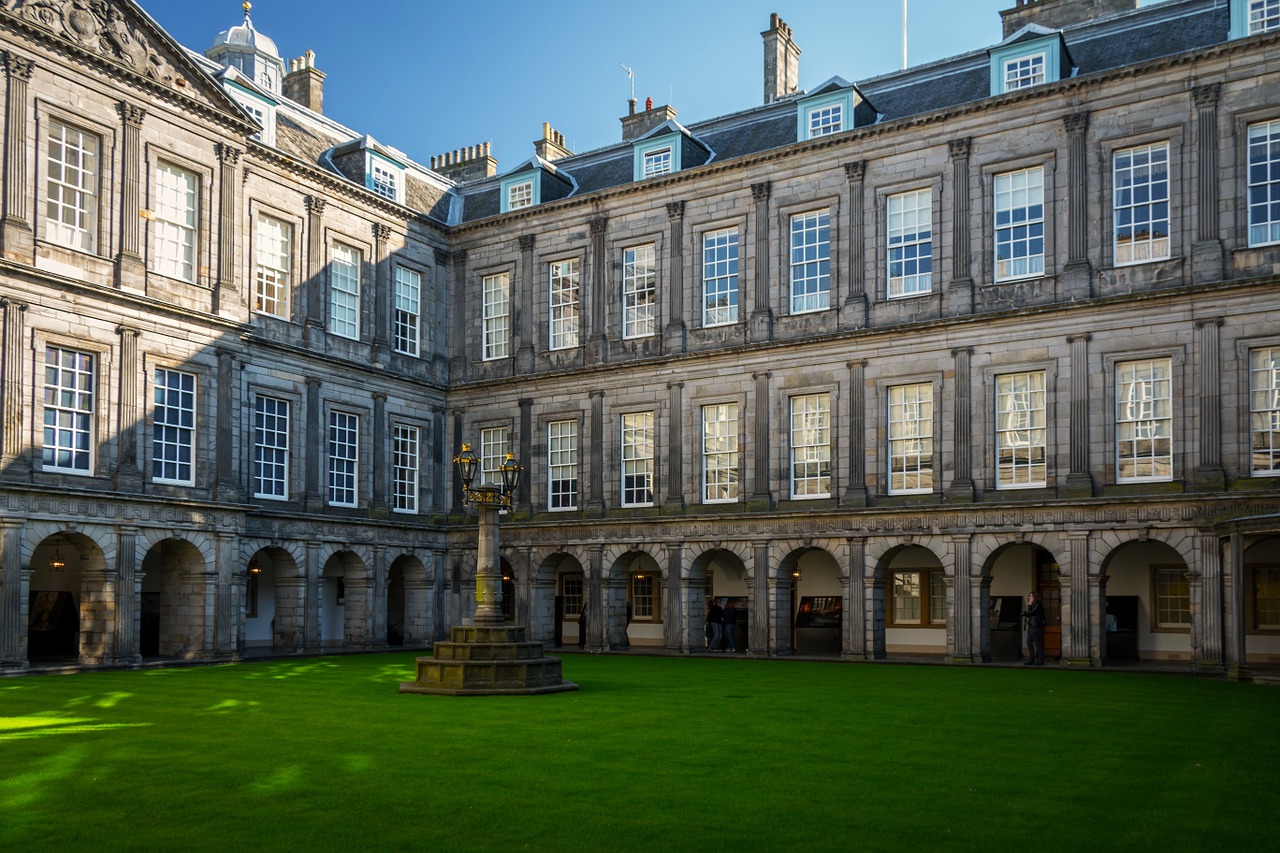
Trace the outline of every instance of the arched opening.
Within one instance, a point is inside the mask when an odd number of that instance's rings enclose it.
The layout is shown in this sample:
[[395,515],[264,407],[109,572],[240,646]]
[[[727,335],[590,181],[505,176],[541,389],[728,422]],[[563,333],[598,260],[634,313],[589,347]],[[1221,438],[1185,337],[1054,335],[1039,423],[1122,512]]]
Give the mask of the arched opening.
[[405,644],[406,625],[405,620],[405,571],[403,561],[393,562],[388,571],[386,602],[386,633],[385,642],[390,646],[401,646]]
[[618,559],[610,576],[610,583],[607,591],[608,599],[606,631],[610,648],[661,647],[664,641],[663,596],[660,568],[652,556],[643,552],[629,552]]
[[584,605],[586,600],[585,577],[581,564],[572,556],[565,554],[554,554],[543,562],[541,572],[549,573],[554,579],[555,586],[552,643],[558,647],[568,644],[585,645]]
[[202,573],[205,566],[204,557],[192,543],[177,539],[166,539],[153,546],[143,559],[139,614],[139,654],[145,658],[190,658],[200,655],[203,643],[203,601],[205,592]]
[[267,547],[256,552],[246,565],[244,612],[245,616],[244,643],[247,652],[264,649],[296,650],[302,648],[301,580],[296,562],[287,550],[277,547]]
[[75,661],[81,654],[81,636],[82,569],[86,566],[82,551],[89,550],[102,558],[95,543],[80,534],[59,533],[46,538],[35,548],[31,562],[32,573],[29,586],[27,635],[28,641],[27,655],[29,660],[42,662]]
[[1104,561],[1102,569],[1105,579],[1105,659],[1109,664],[1140,660],[1190,660],[1191,596],[1186,563],[1175,549],[1158,541],[1147,540],[1127,543],[1116,548]]
[[[745,567],[737,555],[725,550],[713,550],[700,555],[691,565],[688,589],[687,611],[694,628],[700,632],[701,643],[691,642],[690,649],[701,648],[712,652],[729,651],[744,652],[749,650],[751,598]],[[718,610],[714,611],[720,620],[721,631],[715,631],[710,624],[713,600]],[[732,626],[732,643],[730,643],[730,626]]]
[[[839,656],[842,650],[843,594],[838,564],[832,555],[818,547],[793,551],[781,563],[782,581],[778,604],[787,614],[789,648],[792,653],[809,656]],[[784,589],[789,591],[786,595],[781,594]],[[785,641],[780,637],[779,646]]]
[[982,648],[989,649],[989,660],[1009,662],[1026,659],[1026,633],[1022,618],[1029,593],[1034,592],[1038,595],[1045,611],[1046,624],[1043,632],[1045,660],[1052,663],[1060,658],[1062,645],[1061,590],[1057,560],[1047,549],[1032,543],[1011,543],[1000,548],[992,555],[985,566],[983,583],[987,586],[987,613],[983,625],[987,636]]
[[882,560],[882,569],[885,580],[885,654],[904,656],[944,656],[947,649],[947,598],[944,568],[939,558],[929,549],[919,545],[904,545],[890,551]]
[[1244,551],[1245,597],[1245,663],[1252,668],[1272,671],[1280,669],[1280,536],[1265,536],[1249,544]]
[[360,644],[363,638],[363,619],[366,609],[365,594],[367,590],[363,582],[365,575],[364,564],[356,554],[350,551],[340,551],[335,553],[326,561],[321,574],[321,590],[318,605],[322,648],[337,648]]

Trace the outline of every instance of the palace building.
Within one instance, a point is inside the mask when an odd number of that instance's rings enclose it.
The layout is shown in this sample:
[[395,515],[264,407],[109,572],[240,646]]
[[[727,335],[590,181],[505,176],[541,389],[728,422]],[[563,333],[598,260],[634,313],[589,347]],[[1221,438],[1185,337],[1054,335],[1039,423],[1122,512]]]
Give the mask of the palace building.
[[746,111],[684,124],[674,106],[630,103],[615,144],[577,154],[546,124],[528,160],[502,170],[485,143],[420,162],[323,112],[324,74],[309,51],[287,61],[246,15],[202,50],[180,46],[131,0],[87,4],[0,0],[3,65],[3,217],[0,228],[0,671],[46,664],[131,665],[154,659],[229,660],[248,654],[428,646],[473,612],[476,537],[451,460],[467,442],[491,479],[509,451],[527,468],[501,539],[505,614],[545,641],[700,653],[709,599],[736,605],[740,653],[759,656],[826,655],[855,661],[927,656],[959,663],[1020,659],[1022,601],[1036,590],[1048,610],[1047,654],[1082,668],[1161,660],[1243,678],[1280,656],[1280,0],[1016,0],[988,48],[855,83],[836,75],[810,91],[798,89],[799,37],[775,14],[763,34],[763,103]]

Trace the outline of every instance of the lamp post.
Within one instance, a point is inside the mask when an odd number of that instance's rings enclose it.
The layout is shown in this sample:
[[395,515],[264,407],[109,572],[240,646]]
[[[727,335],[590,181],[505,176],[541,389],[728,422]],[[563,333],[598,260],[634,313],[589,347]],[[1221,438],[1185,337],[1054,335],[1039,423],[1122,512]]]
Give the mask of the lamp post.
[[502,577],[500,569],[498,516],[500,511],[511,508],[513,495],[523,469],[508,452],[500,469],[502,484],[474,484],[480,465],[469,444],[463,443],[461,452],[454,460],[461,478],[465,504],[476,506],[479,520],[477,563],[475,625],[501,625],[504,621],[502,610]]

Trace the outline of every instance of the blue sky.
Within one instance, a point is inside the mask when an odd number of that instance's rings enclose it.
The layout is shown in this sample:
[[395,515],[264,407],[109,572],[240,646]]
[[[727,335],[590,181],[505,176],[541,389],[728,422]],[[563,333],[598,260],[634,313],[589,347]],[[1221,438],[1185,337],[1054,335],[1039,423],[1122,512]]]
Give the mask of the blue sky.
[[[285,61],[314,49],[317,68],[326,73],[324,113],[347,126],[400,149],[425,165],[433,155],[489,141],[502,172],[528,159],[545,120],[565,135],[569,148],[577,153],[617,142],[631,84],[619,63],[633,67],[638,102],[652,95],[655,105],[671,104],[682,122],[692,123],[763,103],[762,33],[774,11],[791,27],[800,49],[800,84],[809,89],[835,75],[857,82],[901,67],[901,0],[647,0],[642,5],[581,0],[467,2],[463,0],[380,0],[364,3],[330,0],[255,0],[251,14],[256,30],[274,39]],[[1014,5],[1012,0],[908,0],[908,57],[912,66],[992,45],[1001,40],[999,10]],[[244,12],[235,0],[142,0],[142,7],[182,44],[203,52],[219,32],[240,23]]]

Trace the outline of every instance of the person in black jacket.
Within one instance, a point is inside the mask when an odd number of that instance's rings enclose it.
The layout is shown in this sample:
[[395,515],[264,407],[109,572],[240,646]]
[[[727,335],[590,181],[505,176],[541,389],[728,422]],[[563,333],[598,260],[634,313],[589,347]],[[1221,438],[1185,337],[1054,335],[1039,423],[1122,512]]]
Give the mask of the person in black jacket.
[[1026,626],[1026,640],[1028,657],[1023,665],[1044,665],[1044,646],[1043,641],[1044,627],[1046,622],[1044,609],[1036,592],[1030,592],[1027,599],[1027,608],[1022,615]]

